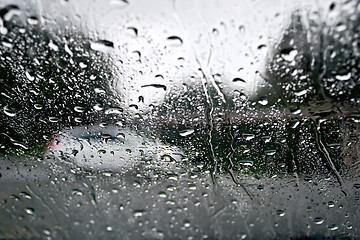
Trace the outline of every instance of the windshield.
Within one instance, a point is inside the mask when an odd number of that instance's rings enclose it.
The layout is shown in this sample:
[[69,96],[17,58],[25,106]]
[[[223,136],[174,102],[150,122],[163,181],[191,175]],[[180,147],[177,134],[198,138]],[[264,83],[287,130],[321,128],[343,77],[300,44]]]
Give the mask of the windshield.
[[360,196],[359,166],[360,92],[359,68],[360,48],[359,1],[232,1],[98,0],[14,1],[0,0],[0,230],[0,239],[73,239],[77,238],[104,239],[352,239],[359,238]]

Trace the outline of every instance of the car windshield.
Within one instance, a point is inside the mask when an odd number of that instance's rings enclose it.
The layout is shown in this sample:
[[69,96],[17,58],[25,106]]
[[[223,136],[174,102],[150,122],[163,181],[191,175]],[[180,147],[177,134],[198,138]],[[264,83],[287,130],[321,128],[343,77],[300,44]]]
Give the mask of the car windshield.
[[360,38],[360,2],[356,0],[329,1],[201,0],[95,0],[91,1],[81,0],[0,0],[0,239],[320,239],[360,239]]

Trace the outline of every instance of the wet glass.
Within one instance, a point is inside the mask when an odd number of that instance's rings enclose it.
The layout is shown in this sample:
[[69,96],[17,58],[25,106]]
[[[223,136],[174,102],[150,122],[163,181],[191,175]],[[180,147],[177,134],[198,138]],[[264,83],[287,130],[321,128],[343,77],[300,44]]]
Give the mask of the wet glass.
[[288,1],[228,0],[194,1],[98,0],[14,1],[0,0],[0,238],[5,239],[114,239],[359,239],[360,206],[359,156],[360,152],[360,72],[360,10],[359,1]]

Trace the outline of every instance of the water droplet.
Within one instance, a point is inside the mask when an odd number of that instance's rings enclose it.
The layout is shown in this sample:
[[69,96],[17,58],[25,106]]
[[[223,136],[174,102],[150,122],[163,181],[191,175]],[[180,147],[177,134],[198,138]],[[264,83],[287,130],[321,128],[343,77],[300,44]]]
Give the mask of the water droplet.
[[188,186],[190,190],[196,190],[196,185],[194,184],[189,184]]
[[148,87],[160,88],[164,90],[165,92],[167,89],[167,87],[165,85],[161,84],[146,84],[148,85],[144,85],[140,86],[143,88]]
[[164,198],[168,197],[167,196],[166,192],[162,191],[158,193],[158,196]]
[[49,122],[55,123],[60,121],[61,120],[57,117],[54,117],[52,116],[48,118],[49,120]]
[[52,233],[51,232],[49,229],[43,229],[43,233],[47,236],[51,236]]
[[27,71],[26,70],[25,74],[28,80],[32,81],[36,78],[34,76],[30,75],[31,74]]
[[134,217],[140,217],[144,215],[146,211],[142,209],[138,209],[140,210],[135,210],[134,213]]
[[243,79],[238,77],[236,79],[235,77],[232,81],[236,83],[245,83],[247,82]]
[[329,201],[327,205],[328,205],[328,208],[334,208],[335,207],[335,203],[333,201]]
[[102,108],[101,104],[97,104],[93,106],[93,109],[97,111],[102,111],[103,110],[103,106]]
[[324,223],[324,219],[320,217],[317,217],[313,219],[313,223],[318,224],[316,225],[320,225]]
[[106,53],[107,53],[113,50],[114,49],[114,45],[113,42],[106,40],[98,40],[98,41],[90,43],[90,48],[95,51]]
[[342,32],[346,30],[347,29],[347,25],[345,24],[341,24],[343,23],[339,24],[336,26],[336,31],[338,32]]
[[246,139],[245,140],[249,141],[250,140],[254,139],[255,137],[255,135],[253,134],[248,133],[244,133],[243,132],[242,137]]
[[176,187],[172,185],[168,185],[166,189],[171,192],[175,191],[176,189]]
[[245,166],[253,166],[254,162],[253,160],[249,159],[246,159],[238,161],[239,164]]
[[191,225],[190,226],[190,221],[189,220],[185,220],[184,222],[184,226],[185,228],[189,228]]
[[18,6],[14,5],[7,5],[5,8],[1,9],[0,9],[4,15],[3,14],[3,18],[5,21],[9,21],[11,20],[13,16],[17,16],[21,15],[21,12]]
[[280,209],[276,211],[276,214],[281,217],[285,216],[285,211],[284,210],[280,210]]
[[83,192],[79,189],[74,189],[72,190],[73,192],[72,191],[73,195],[82,196],[83,194]]
[[307,92],[306,88],[305,90],[298,91],[294,92],[294,95],[299,97],[305,95]]
[[37,25],[39,22],[40,21],[36,18],[38,17],[32,16],[27,19],[27,23],[31,25]]
[[120,114],[124,111],[123,110],[122,108],[108,108],[110,109],[106,109],[105,112],[106,115],[111,114]]
[[265,153],[266,155],[271,156],[275,155],[276,151],[277,150],[266,150]]
[[285,60],[289,62],[292,62],[294,60],[298,53],[298,51],[292,48],[288,48],[286,49],[282,49],[281,52],[281,57]]
[[104,89],[100,88],[96,88],[94,89],[95,93],[100,94],[105,94],[106,92]]
[[194,129],[187,129],[183,130],[179,132],[180,136],[185,137],[190,135],[194,133]]
[[340,81],[346,81],[350,79],[351,77],[351,72],[350,72],[345,75],[336,75],[335,78]]
[[16,116],[16,112],[12,109],[11,109],[7,106],[6,105],[3,109],[3,111],[7,116],[11,117],[15,117]]
[[80,113],[84,112],[84,108],[80,106],[75,106],[74,109],[74,111]]
[[129,4],[128,0],[111,0],[110,4],[111,4],[122,9],[123,8],[127,7]]
[[34,211],[36,211],[32,208],[27,208],[26,207],[25,212],[30,215],[34,215]]
[[180,37],[176,36],[171,36],[167,38],[168,41],[170,46],[178,47],[182,45],[183,44],[183,40]]
[[55,44],[51,39],[48,45],[52,50],[57,51],[59,50],[59,48],[57,44]]
[[31,199],[32,198],[30,194],[25,192],[20,192],[20,196],[21,196],[27,199]]
[[108,134],[102,134],[101,137],[102,139],[107,140],[112,138],[112,135]]
[[338,230],[338,226],[336,224],[332,224],[328,226],[328,229],[332,231]]
[[268,100],[265,98],[260,98],[258,101],[258,103],[264,106],[268,104]]
[[130,37],[131,36],[132,38],[136,38],[138,35],[138,29],[134,27],[128,27],[127,30],[129,31],[127,31]]
[[81,62],[79,64],[80,68],[85,69],[87,66],[85,63]]

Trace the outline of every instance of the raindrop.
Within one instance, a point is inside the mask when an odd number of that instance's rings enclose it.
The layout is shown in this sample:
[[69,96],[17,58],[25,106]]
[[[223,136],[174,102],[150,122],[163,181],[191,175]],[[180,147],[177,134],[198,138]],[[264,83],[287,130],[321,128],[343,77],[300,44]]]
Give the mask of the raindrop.
[[283,210],[278,210],[277,209],[276,214],[281,217],[285,216],[285,211]]
[[188,188],[189,186],[189,190],[196,190],[196,185],[194,184],[189,184]]
[[43,233],[48,236],[51,236],[51,231],[48,229],[43,229]]
[[190,221],[189,220],[185,220],[184,222],[184,226],[185,228],[189,228],[191,225],[190,226]]
[[74,109],[74,111],[80,113],[84,112],[84,108],[80,106],[75,106]]
[[268,104],[268,100],[265,98],[260,98],[258,101],[258,103],[264,106],[266,106]]
[[265,153],[266,155],[271,156],[275,155],[276,151],[277,150],[266,150]]
[[178,47],[182,45],[183,44],[183,40],[180,37],[176,36],[171,36],[167,38],[168,41],[170,46]]
[[10,21],[11,20],[13,16],[17,16],[21,14],[21,12],[18,6],[14,5],[7,5],[5,8],[1,9],[0,8],[1,13],[1,17],[6,21]]
[[305,95],[307,92],[306,88],[305,90],[301,90],[301,91],[294,92],[294,95],[299,97]]
[[167,194],[163,191],[162,191],[158,193],[158,196],[162,198],[166,198],[167,196]]
[[102,108],[101,104],[97,104],[93,106],[93,109],[97,111],[102,111],[103,110],[103,106]]
[[134,27],[128,27],[127,30],[129,31],[127,31],[129,35],[133,38],[136,38],[138,35],[138,29]]
[[262,50],[260,49],[266,48],[266,45],[264,44],[262,44],[258,46],[257,49]]
[[134,213],[134,217],[140,217],[144,215],[146,211],[141,209],[137,210],[135,210]]
[[102,134],[101,137],[102,139],[107,140],[112,138],[112,135],[108,134]]
[[91,42],[90,43],[90,48],[95,51],[106,53],[107,53],[113,50],[114,49],[114,45],[113,42],[106,40],[97,40],[99,41]]
[[232,81],[236,83],[238,82],[245,83],[247,82],[243,79],[241,78],[234,78]]
[[106,92],[104,89],[100,88],[96,88],[94,89],[95,93],[100,94],[105,94]]
[[179,132],[180,136],[185,137],[190,135],[194,133],[194,129],[187,129],[183,130]]
[[73,193],[72,191],[73,195],[82,196],[83,194],[83,192],[81,190],[77,189],[73,189]]
[[16,112],[12,109],[11,109],[7,106],[6,105],[3,109],[3,111],[7,116],[11,117],[15,117],[16,116]]
[[31,199],[32,198],[30,194],[25,192],[20,192],[20,196],[21,196],[27,199]]
[[240,160],[239,163],[240,165],[247,166],[253,166],[254,162],[253,160],[249,159],[243,159],[245,160]]
[[87,67],[87,65],[85,63],[81,62],[79,64],[80,68],[82,68],[83,69]]
[[59,50],[59,48],[57,44],[55,44],[51,39],[48,45],[52,50],[57,51]]
[[39,21],[35,16],[32,16],[27,19],[27,23],[31,25],[36,25],[40,22]]
[[248,133],[244,133],[243,132],[242,137],[246,138],[244,139],[248,141],[254,139],[255,137],[255,135],[253,134]]
[[328,229],[332,231],[338,230],[338,226],[336,224],[332,224],[328,226]]
[[318,224],[316,225],[320,225],[324,223],[324,219],[320,217],[317,217],[313,219],[313,223]]
[[143,85],[141,86],[142,88],[147,87],[161,88],[162,89],[165,91],[167,90],[167,87],[165,85],[161,84],[146,84],[148,85]]
[[125,139],[125,134],[123,133],[118,133],[116,136],[116,137],[121,139]]
[[114,5],[120,8],[124,8],[128,6],[129,4],[128,0],[111,0],[110,4]]
[[141,62],[141,52],[139,51],[134,51],[132,52],[134,55],[134,57],[132,57],[136,60],[135,61]]
[[27,214],[32,215],[33,215],[35,210],[32,208],[26,208],[25,211]]
[[27,71],[26,70],[25,74],[28,80],[32,81],[36,78],[34,76],[30,75],[31,74]]
[[57,117],[51,116],[48,118],[50,120],[48,121],[54,123],[59,122],[60,119]]
[[333,201],[329,201],[327,205],[328,205],[328,208],[334,208],[335,207],[335,203]]
[[282,49],[281,51],[281,55],[283,59],[290,62],[293,61],[298,53],[298,51],[292,48],[285,48],[287,49]]
[[340,81],[346,81],[350,79],[351,77],[351,72],[350,72],[345,75],[336,75],[335,78]]
[[111,114],[120,114],[124,111],[123,110],[122,108],[108,108],[110,109],[106,109],[105,112],[106,115]]

